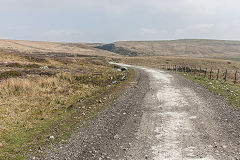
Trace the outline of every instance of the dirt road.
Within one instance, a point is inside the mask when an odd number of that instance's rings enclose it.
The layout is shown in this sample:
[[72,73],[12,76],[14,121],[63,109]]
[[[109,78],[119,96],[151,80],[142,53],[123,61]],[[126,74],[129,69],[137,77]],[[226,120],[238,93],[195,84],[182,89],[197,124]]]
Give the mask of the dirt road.
[[66,145],[56,146],[57,151],[49,151],[49,159],[117,159],[140,160],[144,159],[163,160],[196,160],[200,159],[207,160],[236,160],[240,159],[240,114],[222,100],[222,98],[214,95],[205,89],[182,77],[168,72],[143,67],[129,66],[126,67],[132,67],[137,70],[138,76],[136,84],[132,85],[126,93],[114,104],[112,108],[99,115],[96,119],[91,122],[87,128],[82,128],[74,134],[72,138]]

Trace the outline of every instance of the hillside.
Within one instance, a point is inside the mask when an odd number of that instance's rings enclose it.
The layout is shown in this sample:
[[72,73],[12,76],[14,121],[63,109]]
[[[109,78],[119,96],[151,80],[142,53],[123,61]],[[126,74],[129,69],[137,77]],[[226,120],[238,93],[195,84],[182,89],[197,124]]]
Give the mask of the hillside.
[[122,55],[141,56],[154,56],[158,55],[179,56],[204,57],[240,57],[240,41],[233,41],[215,40],[193,39],[184,39],[182,40],[157,41],[125,41],[108,44],[97,46],[97,48],[98,48],[114,52]]
[[76,54],[86,56],[111,56],[116,54],[110,52],[101,50],[87,45],[88,44],[80,43],[70,43],[50,42],[33,41],[17,40],[12,40],[0,39],[0,50],[1,52],[5,52],[31,54],[47,54],[52,55],[62,53],[67,54],[71,53],[72,54]]

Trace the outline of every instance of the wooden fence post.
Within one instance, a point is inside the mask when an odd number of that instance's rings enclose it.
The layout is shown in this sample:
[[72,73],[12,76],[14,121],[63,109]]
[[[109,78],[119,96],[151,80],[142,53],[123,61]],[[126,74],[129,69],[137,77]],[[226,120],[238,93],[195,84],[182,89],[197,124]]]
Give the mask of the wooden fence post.
[[219,80],[219,72],[220,72],[218,68],[217,76],[217,80]]
[[237,80],[237,69],[235,73],[234,84],[236,84]]
[[207,71],[207,67],[204,73],[204,78],[206,78]]
[[212,78],[212,69],[211,67],[209,79],[211,80]]
[[226,83],[227,80],[227,70],[226,68],[225,76],[224,79]]
[[200,77],[201,75],[201,68],[200,66],[199,75]]

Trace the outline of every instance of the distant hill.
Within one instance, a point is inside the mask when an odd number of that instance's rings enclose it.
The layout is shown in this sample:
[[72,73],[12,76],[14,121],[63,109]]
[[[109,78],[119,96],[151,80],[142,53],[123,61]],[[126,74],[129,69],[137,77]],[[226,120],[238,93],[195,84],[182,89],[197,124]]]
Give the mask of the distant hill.
[[82,43],[70,43],[50,42],[33,41],[19,40],[12,40],[0,39],[0,52],[6,51],[9,52],[20,52],[26,54],[46,54],[50,54],[67,53],[83,55],[94,56],[115,56],[116,54],[111,52],[102,50],[92,47],[88,44]]
[[181,56],[204,57],[240,57],[240,41],[213,40],[201,39],[183,39],[181,40],[158,41],[125,41],[102,45],[96,46],[96,48],[106,50],[117,53],[122,55],[139,56],[151,56],[160,55],[177,56]]

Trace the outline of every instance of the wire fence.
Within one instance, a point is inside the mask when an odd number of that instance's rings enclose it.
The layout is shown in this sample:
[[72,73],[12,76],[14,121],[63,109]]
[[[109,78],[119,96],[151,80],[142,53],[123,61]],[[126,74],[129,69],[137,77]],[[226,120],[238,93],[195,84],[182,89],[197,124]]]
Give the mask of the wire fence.
[[162,65],[161,68],[164,69],[173,71],[178,72],[182,72],[187,73],[192,75],[201,77],[210,79],[211,80],[215,80],[228,82],[236,84],[238,83],[238,84],[240,83],[239,81],[238,70],[219,69],[216,69],[204,67],[192,67],[188,66],[170,65]]

